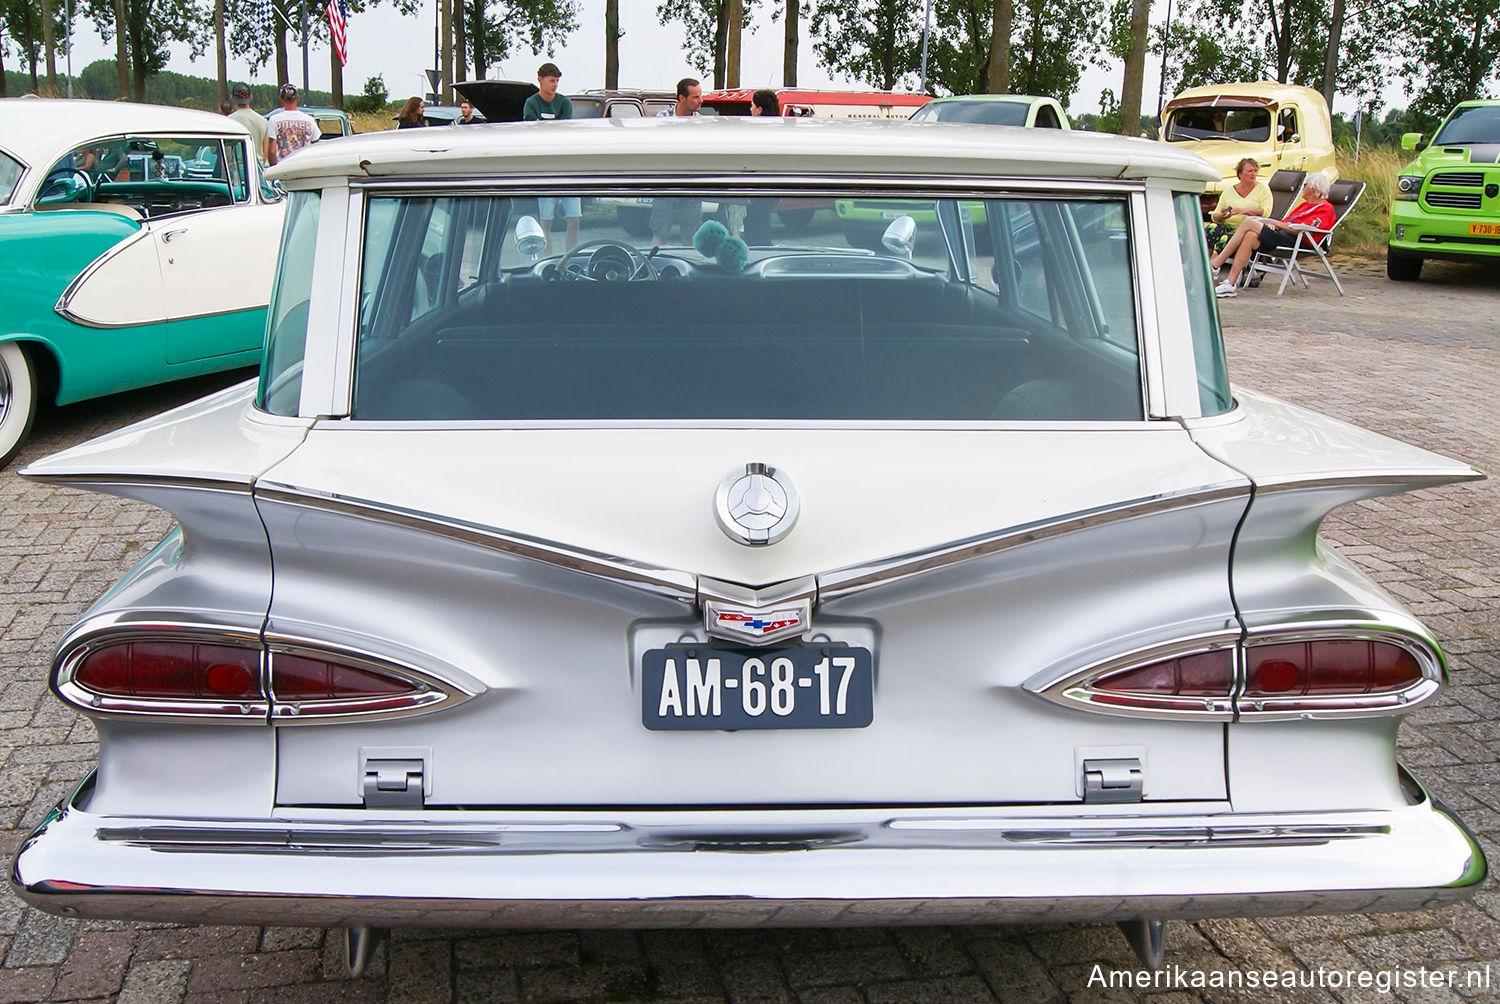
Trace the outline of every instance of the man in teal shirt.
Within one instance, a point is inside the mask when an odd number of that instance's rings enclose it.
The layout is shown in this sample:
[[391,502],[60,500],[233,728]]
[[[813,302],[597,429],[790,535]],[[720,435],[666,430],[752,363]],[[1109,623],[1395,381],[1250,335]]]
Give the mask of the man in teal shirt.
[[[563,120],[572,118],[572,105],[570,99],[557,91],[561,73],[556,64],[547,61],[538,70],[538,92],[527,99],[523,108],[523,119],[527,121],[538,120]],[[567,222],[566,248],[570,250],[578,244],[581,215],[581,200],[577,197],[564,197],[558,198],[538,197],[538,207],[542,225],[547,237],[547,253],[551,254],[553,220],[560,210]]]

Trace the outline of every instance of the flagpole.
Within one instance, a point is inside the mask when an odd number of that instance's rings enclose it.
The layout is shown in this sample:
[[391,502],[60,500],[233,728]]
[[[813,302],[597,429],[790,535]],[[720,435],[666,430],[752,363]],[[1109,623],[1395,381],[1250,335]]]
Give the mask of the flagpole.
[[303,97],[305,101],[309,91],[309,41],[310,31],[308,19],[308,9],[307,0],[303,0],[300,6],[301,14],[302,53],[303,75]]

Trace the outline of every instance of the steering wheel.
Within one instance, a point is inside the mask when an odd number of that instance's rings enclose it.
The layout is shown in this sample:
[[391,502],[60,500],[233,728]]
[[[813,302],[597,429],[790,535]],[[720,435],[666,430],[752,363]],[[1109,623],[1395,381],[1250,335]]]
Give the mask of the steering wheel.
[[[53,198],[60,195],[70,196],[62,201],[71,202],[92,202],[93,178],[83,169],[74,167],[68,170],[66,174],[60,172],[55,174],[48,179],[37,199]],[[61,187],[68,182],[66,190]]]
[[[657,275],[649,259],[635,248],[613,240],[605,239],[581,244],[566,252],[556,266],[558,276],[565,280],[609,281],[613,282],[656,279]],[[589,252],[587,263],[575,264],[575,259],[585,251]]]

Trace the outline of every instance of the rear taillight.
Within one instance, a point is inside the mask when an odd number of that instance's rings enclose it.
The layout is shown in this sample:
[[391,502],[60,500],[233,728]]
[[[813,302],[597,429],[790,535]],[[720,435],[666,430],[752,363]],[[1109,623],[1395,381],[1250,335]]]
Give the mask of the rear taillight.
[[228,640],[219,636],[208,642],[186,634],[144,634],[96,639],[74,650],[61,662],[57,687],[60,697],[91,711],[263,721],[270,711],[262,683],[262,649],[250,638]]
[[447,700],[447,692],[435,686],[372,664],[352,665],[345,661],[335,661],[302,652],[272,651],[270,676],[273,699],[273,717],[279,721],[414,710]]
[[404,714],[466,699],[470,694],[413,670],[386,665],[369,657],[320,651],[309,646],[264,648],[256,636],[206,632],[176,626],[100,634],[66,646],[58,664],[55,690],[65,701],[95,713],[282,723],[350,716],[364,717]]
[[1245,647],[1245,687],[1238,704],[1243,717],[1283,716],[1304,712],[1335,711],[1376,711],[1401,709],[1436,692],[1439,682],[1435,665],[1430,672],[1417,652],[1394,641],[1356,638],[1309,638],[1293,640],[1254,640]]
[[1094,704],[1129,709],[1199,713],[1228,712],[1235,682],[1235,655],[1232,647],[1190,654],[1108,672],[1093,679],[1088,690]]
[[1243,644],[1217,638],[1139,653],[1079,672],[1039,690],[1042,695],[1059,703],[1115,714],[1225,721],[1372,715],[1405,710],[1439,691],[1443,675],[1441,655],[1427,641],[1404,633],[1371,630],[1364,638],[1333,629],[1291,632],[1267,630],[1253,634]]

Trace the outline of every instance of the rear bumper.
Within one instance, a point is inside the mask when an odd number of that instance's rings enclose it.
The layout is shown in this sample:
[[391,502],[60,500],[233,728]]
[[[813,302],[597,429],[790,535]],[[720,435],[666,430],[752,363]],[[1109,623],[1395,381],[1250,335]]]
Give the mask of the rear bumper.
[[1473,838],[1446,809],[1415,790],[1415,804],[1387,810],[1249,815],[1225,813],[1059,815],[1054,807],[1027,814],[948,810],[819,810],[573,813],[562,819],[537,813],[419,812],[373,819],[363,812],[306,810],[279,820],[175,820],[105,817],[87,812],[88,781],[22,845],[11,878],[24,900],[46,911],[79,917],[323,926],[718,927],[1029,922],[1335,913],[1429,908],[1469,896],[1487,876],[1485,858]]

